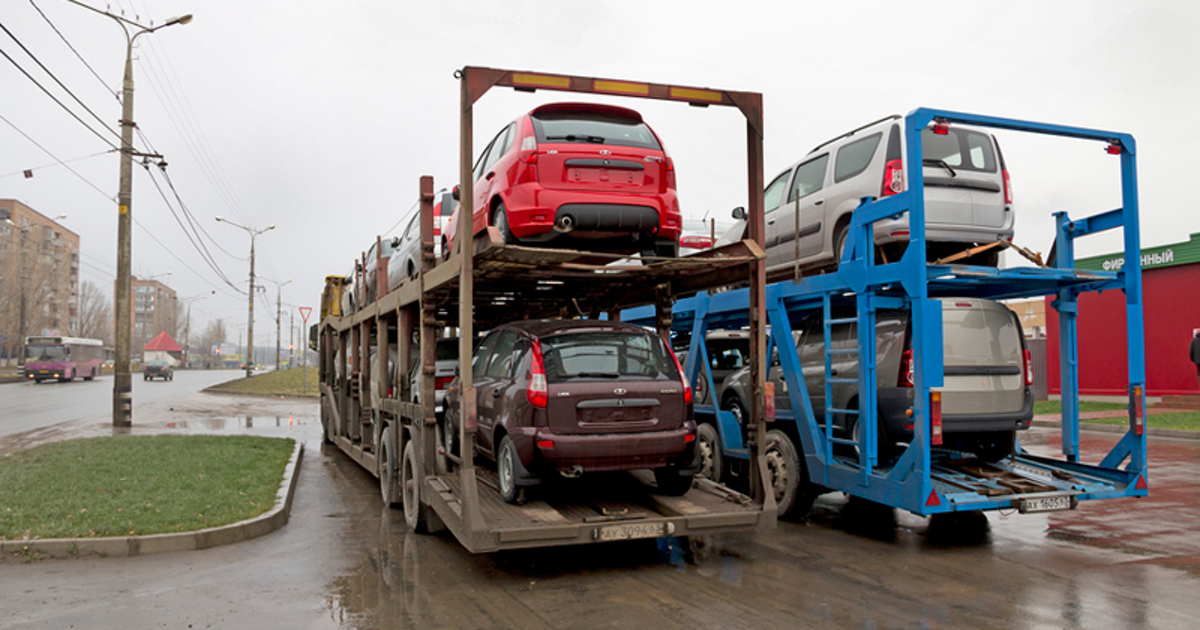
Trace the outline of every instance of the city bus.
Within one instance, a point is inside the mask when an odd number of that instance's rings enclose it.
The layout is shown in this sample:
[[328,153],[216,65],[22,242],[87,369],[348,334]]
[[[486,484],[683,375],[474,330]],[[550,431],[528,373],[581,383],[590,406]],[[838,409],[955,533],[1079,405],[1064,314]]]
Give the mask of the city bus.
[[24,350],[24,372],[27,378],[39,383],[43,380],[54,379],[64,382],[69,382],[77,377],[90,381],[101,373],[103,357],[103,345],[100,340],[51,336],[32,336],[26,338]]

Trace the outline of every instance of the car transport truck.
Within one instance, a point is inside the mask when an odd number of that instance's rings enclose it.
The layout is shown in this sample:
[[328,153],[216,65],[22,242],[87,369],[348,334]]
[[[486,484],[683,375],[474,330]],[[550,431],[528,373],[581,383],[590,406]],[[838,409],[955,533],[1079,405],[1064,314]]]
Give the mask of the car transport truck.
[[[753,376],[758,387],[753,409],[762,418],[765,332],[762,232],[762,95],[755,93],[466,66],[456,74],[461,86],[461,216],[472,216],[473,104],[494,86],[510,87],[520,91],[552,90],[664,100],[700,107],[735,107],[747,118],[750,239],[686,257],[646,256],[632,265],[623,253],[530,247],[514,243],[493,223],[476,232],[461,229],[445,256],[435,256],[433,178],[420,179],[420,220],[421,258],[418,270],[399,282],[389,282],[387,261],[374,260],[376,296],[368,300],[364,278],[327,277],[318,337],[321,410],[324,438],[378,478],[384,504],[403,507],[406,524],[415,532],[450,531],[471,553],[667,536],[685,537],[726,532],[748,532],[775,524],[774,495],[764,492],[765,466],[757,457],[760,423],[748,431],[747,459],[759,472],[746,495],[703,478],[689,486],[662,492],[650,471],[617,472],[604,483],[563,483],[534,493],[526,500],[506,501],[499,489],[497,472],[474,459],[479,403],[470,363],[477,334],[512,321],[549,318],[611,317],[628,308],[652,305],[654,330],[666,340],[671,328],[671,307],[674,300],[721,287],[746,284],[754,297],[744,310],[752,324],[750,360],[758,367]],[[436,344],[449,328],[457,328],[461,361],[456,388],[445,395],[454,398],[455,425],[439,422],[435,407]],[[355,311],[339,310],[343,291],[354,292]],[[604,173],[602,159],[583,165]],[[416,363],[418,378],[411,378],[405,366]],[[355,264],[356,276],[368,265]]]

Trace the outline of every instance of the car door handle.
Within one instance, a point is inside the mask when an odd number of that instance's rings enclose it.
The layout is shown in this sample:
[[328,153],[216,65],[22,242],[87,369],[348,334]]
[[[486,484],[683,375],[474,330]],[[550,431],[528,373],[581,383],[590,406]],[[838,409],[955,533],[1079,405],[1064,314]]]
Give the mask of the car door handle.
[[490,180],[494,178],[495,174],[494,172],[488,172],[485,177],[485,179]]
[[776,220],[772,219],[774,220],[767,221],[767,224],[770,225],[774,225],[776,222]]
[[814,205],[821,205],[824,203],[824,199],[819,199],[815,201],[814,200]]

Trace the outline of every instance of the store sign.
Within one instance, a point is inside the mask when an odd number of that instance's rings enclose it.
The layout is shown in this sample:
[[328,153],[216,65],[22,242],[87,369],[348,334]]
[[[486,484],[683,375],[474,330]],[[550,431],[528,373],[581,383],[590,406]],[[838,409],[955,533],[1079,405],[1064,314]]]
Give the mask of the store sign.
[[[1144,268],[1167,265],[1174,262],[1174,249],[1166,249],[1160,252],[1144,253],[1141,258],[1141,266]],[[1106,271],[1119,271],[1124,265],[1125,260],[1123,256],[1105,260],[1101,264],[1102,269]]]

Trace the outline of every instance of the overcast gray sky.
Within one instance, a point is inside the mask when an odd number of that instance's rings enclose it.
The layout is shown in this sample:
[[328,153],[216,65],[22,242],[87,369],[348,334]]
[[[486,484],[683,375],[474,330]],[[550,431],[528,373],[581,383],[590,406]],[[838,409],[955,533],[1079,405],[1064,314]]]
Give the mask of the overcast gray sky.
[[[1200,215],[1188,205],[1195,194],[1200,56],[1200,2],[1125,1],[968,3],[964,2],[454,2],[267,0],[86,0],[146,24],[190,12],[196,19],[140,38],[135,52],[136,122],[151,146],[166,157],[172,181],[191,213],[231,256],[208,245],[224,275],[245,288],[249,239],[243,231],[213,221],[219,215],[253,227],[279,226],[258,239],[258,273],[276,281],[294,280],[282,291],[285,305],[317,306],[324,275],[349,272],[354,257],[414,207],[419,175],[433,175],[438,188],[456,183],[459,87],[453,70],[473,65],[763,92],[767,179],[822,141],[885,115],[924,106],[1132,133],[1137,139],[1143,247],[1181,241],[1200,229]],[[82,235],[83,277],[110,292],[115,271],[118,158],[104,141],[70,116],[5,58],[0,63],[0,161],[0,197],[16,198]],[[0,49],[114,144],[125,39],[114,21],[62,0],[2,0]],[[504,123],[544,102],[596,99],[637,108],[658,133],[676,161],[679,194],[686,217],[719,216],[746,202],[744,124],[736,110],[548,92],[529,94],[496,89],[475,106],[476,138],[485,143]],[[1043,253],[1050,248],[1054,210],[1080,217],[1120,206],[1118,160],[1097,144],[997,131],[1011,174],[1017,213],[1016,242]],[[184,297],[218,292],[194,303],[193,319],[224,318],[231,330],[246,325],[246,302],[202,261],[154,186],[165,180],[135,169],[133,270],[141,276],[172,273],[162,280]],[[1080,256],[1116,251],[1120,235],[1088,238],[1077,247]],[[108,133],[26,54],[13,36],[114,131]],[[271,319],[260,306],[256,321],[260,346]],[[93,75],[63,39],[100,75]],[[19,172],[40,166],[28,180]]]

